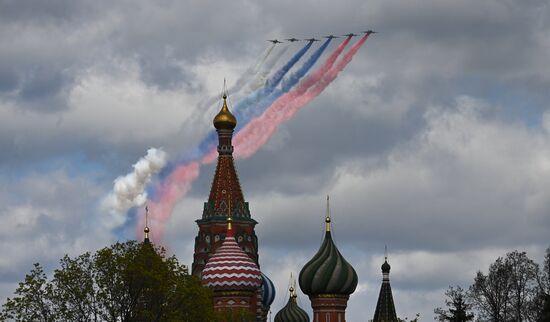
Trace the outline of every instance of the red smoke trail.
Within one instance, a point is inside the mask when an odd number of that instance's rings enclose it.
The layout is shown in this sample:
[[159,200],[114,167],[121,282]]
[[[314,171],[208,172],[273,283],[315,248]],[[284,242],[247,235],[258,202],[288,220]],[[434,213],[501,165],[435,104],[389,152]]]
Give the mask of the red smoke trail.
[[[155,237],[160,241],[162,238],[166,221],[169,219],[174,207],[179,200],[189,192],[192,182],[198,177],[200,168],[200,163],[195,161],[190,163],[184,164],[177,166],[165,180],[160,187],[157,200],[149,201],[148,204],[152,230],[154,230]],[[137,236],[143,236],[144,216],[140,216],[139,223],[136,228],[137,232]]]
[[[278,101],[289,101],[302,95],[320,79],[330,71],[339,56],[350,42],[352,37],[348,36],[330,55],[322,66],[311,74],[307,76],[291,91],[282,95],[278,100],[273,103],[269,109],[264,112],[264,114],[269,113],[268,111],[278,105]],[[208,164],[214,162],[217,157],[217,153],[216,149],[213,149],[205,155],[201,161],[202,164]],[[255,131],[248,128],[255,121],[253,120],[240,130],[235,137],[234,144],[237,150],[238,138],[241,132],[250,131]],[[254,153],[255,151],[251,154],[246,156],[240,156],[241,158],[248,157]],[[238,152],[235,156],[239,157]],[[245,143],[241,143],[242,146]],[[258,119],[262,117],[261,115]],[[262,129],[255,129],[258,130]]]
[[314,81],[314,85],[309,87],[305,92],[301,90],[301,84],[295,89],[282,96],[275,102],[259,117],[248,123],[235,137],[233,141],[235,148],[234,156],[237,158],[247,158],[251,156],[262,146],[266,143],[273,134],[279,125],[293,117],[301,108],[310,102],[322,92],[338,75],[347,65],[351,61],[353,57],[368,38],[367,34],[355,44],[336,66],[324,71],[324,73],[315,73],[316,79],[308,79],[307,81]]
[[[335,62],[350,41],[351,37],[342,42],[332,54],[328,57],[323,66],[310,75],[306,77],[291,91],[283,95],[276,101],[259,117],[251,121],[237,133],[233,141],[235,148],[235,157],[240,158],[250,157],[269,139],[280,124],[289,119],[302,107],[319,95],[337,76],[340,71],[344,69],[367,38],[367,35],[353,46],[338,64],[334,67]],[[158,240],[162,239],[165,223],[169,218],[177,202],[187,194],[191,187],[192,182],[199,176],[200,164],[206,164],[215,161],[217,157],[217,151],[215,147],[199,161],[178,166],[166,179],[160,190],[158,199],[149,202],[149,206],[153,229]],[[141,221],[137,228],[137,235],[141,237],[144,225],[143,216],[139,216]]]

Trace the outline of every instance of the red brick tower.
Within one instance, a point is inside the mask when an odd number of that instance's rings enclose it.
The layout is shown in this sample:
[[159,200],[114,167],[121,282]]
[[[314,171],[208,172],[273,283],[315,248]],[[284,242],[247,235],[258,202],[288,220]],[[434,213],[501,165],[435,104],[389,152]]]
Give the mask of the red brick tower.
[[299,280],[300,286],[303,292],[309,296],[313,310],[313,322],[345,322],[345,312],[349,297],[356,289],[358,282],[358,278],[354,269],[343,257],[335,245],[331,235],[331,220],[329,208],[329,200],[327,196],[327,214],[325,220],[325,237],[319,250],[314,256],[302,269],[300,273]]
[[222,244],[227,230],[227,217],[231,216],[233,220],[233,227],[235,239],[242,250],[258,265],[258,243],[254,228],[257,223],[251,216],[248,205],[243,196],[235,166],[233,156],[232,135],[237,123],[236,119],[229,110],[227,104],[227,97],[224,93],[222,108],[213,121],[214,126],[217,130],[219,143],[217,149],[219,156],[208,200],[204,205],[202,218],[196,221],[199,227],[199,232],[195,239],[194,260],[192,266],[192,274],[200,277],[203,269],[208,260]]

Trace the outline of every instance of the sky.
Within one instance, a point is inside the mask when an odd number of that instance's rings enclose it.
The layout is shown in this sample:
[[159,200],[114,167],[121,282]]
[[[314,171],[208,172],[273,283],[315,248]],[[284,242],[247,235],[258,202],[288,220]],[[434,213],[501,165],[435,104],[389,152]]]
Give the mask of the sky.
[[[113,189],[113,180],[132,171],[132,166],[152,148],[162,148],[173,162],[194,148],[211,128],[215,109],[200,106],[221,91],[224,77],[230,86],[269,46],[268,39],[321,37],[377,29],[342,73],[324,92],[278,129],[274,136],[252,157],[235,162],[243,191],[257,225],[261,269],[274,280],[278,293],[272,308],[274,315],[286,302],[289,273],[297,274],[321,244],[326,195],[330,193],[334,239],[342,254],[357,270],[360,284],[348,303],[348,321],[362,321],[373,315],[381,280],[384,246],[388,245],[393,293],[398,316],[433,320],[433,308],[443,305],[444,291],[449,285],[470,286],[477,270],[486,271],[490,263],[510,250],[523,250],[538,263],[550,242],[550,63],[550,3],[542,0],[452,0],[230,1],[122,0],[118,1],[32,0],[0,0],[0,251],[0,302],[10,295],[36,261],[51,271],[64,254],[76,255],[135,237],[135,216],[115,217],[101,205]],[[204,166],[188,195],[178,203],[166,226],[162,244],[185,264],[191,265],[196,225],[209,191],[215,165]],[[299,293],[299,304],[311,314],[308,298]],[[304,44],[290,44],[286,59]]]

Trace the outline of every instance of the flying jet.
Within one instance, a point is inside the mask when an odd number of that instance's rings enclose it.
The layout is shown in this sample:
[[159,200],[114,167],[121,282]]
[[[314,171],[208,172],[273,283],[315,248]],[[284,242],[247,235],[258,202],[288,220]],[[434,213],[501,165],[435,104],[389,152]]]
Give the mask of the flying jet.
[[284,39],[290,42],[300,41],[298,40],[300,39],[297,39],[293,37],[294,38]]
[[316,42],[314,41],[319,41],[319,40],[314,38],[310,38],[308,39],[304,39],[305,41]]
[[342,35],[344,36],[351,37],[358,36],[358,35],[353,33],[349,33],[349,34]]
[[339,37],[332,35],[328,35],[330,36],[325,36],[324,38],[332,39],[336,38],[340,38]]
[[282,43],[282,42],[276,39],[272,39],[274,40],[266,40],[268,41],[274,43],[272,44]]
[[371,34],[377,33],[379,33],[375,31],[368,29],[370,30],[364,31],[362,32],[369,35]]

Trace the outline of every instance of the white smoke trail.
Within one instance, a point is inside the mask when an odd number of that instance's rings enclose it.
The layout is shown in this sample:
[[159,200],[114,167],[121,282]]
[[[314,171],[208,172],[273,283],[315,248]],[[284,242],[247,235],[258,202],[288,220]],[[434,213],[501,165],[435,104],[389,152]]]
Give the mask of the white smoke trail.
[[162,149],[150,148],[145,156],[141,158],[133,166],[134,170],[126,175],[118,177],[114,181],[113,191],[107,196],[103,202],[103,208],[107,209],[114,218],[113,227],[122,224],[125,220],[124,216],[127,210],[133,207],[139,207],[144,205],[147,199],[146,185],[151,182],[153,176],[159,173],[162,168],[167,164],[167,154]]

